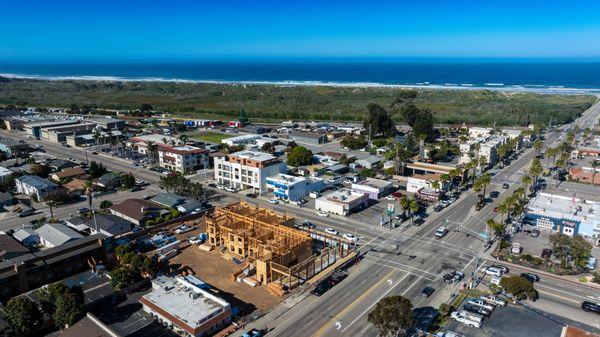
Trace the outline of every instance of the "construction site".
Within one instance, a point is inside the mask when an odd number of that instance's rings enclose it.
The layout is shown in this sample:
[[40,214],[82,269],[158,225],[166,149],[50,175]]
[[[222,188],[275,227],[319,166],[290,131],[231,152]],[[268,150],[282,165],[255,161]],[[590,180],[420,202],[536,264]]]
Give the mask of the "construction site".
[[316,231],[304,231],[293,228],[295,219],[289,215],[243,202],[237,202],[224,207],[216,208],[214,212],[203,219],[208,236],[208,244],[216,249],[221,254],[240,264],[240,269],[231,276],[238,281],[242,281],[251,286],[266,285],[269,292],[275,295],[281,296],[294,287],[315,278],[317,274],[333,268],[354,253],[353,245],[341,238]]

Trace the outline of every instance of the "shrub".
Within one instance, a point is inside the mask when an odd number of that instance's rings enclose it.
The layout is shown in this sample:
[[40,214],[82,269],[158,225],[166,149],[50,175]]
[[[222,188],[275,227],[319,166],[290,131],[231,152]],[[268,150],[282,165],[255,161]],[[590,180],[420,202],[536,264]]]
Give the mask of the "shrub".
[[105,209],[110,207],[114,204],[112,202],[108,200],[105,200],[100,203],[100,207],[101,209]]
[[600,284],[600,272],[595,272],[593,275],[593,277],[592,282]]
[[583,283],[587,283],[588,282],[588,278],[584,276],[582,276],[578,278],[578,281]]
[[171,214],[166,214],[164,218],[165,221],[167,221],[171,220],[172,217]]
[[155,225],[155,221],[151,219],[149,221],[148,219],[145,223],[145,226],[148,227],[154,226]]

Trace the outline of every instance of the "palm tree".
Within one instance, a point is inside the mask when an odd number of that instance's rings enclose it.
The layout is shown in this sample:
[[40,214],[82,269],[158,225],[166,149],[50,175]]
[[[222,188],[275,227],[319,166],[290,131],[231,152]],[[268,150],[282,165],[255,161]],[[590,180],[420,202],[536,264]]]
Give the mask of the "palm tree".
[[400,205],[403,211],[403,216],[405,215],[407,210],[409,210],[410,206],[410,199],[405,196],[403,196],[400,200]]
[[540,139],[537,139],[533,144],[534,149],[536,150],[536,156],[539,157],[540,155],[541,149],[542,149],[544,144],[543,143]]
[[51,200],[49,200],[45,203],[49,206],[50,212],[50,216],[51,214],[50,220],[54,219],[53,208],[56,204],[55,201]]
[[189,139],[189,136],[185,134],[182,134],[178,137],[180,141],[184,144],[186,144]]
[[419,204],[418,204],[417,200],[413,199],[409,199],[409,201],[408,208],[410,212],[411,224],[412,226],[413,224],[413,218],[415,214],[420,208]]
[[98,143],[100,136],[100,134],[98,130],[94,130],[93,135],[93,137],[95,141],[95,146],[97,147],[99,144]]
[[595,177],[597,173],[597,168],[600,167],[600,160],[592,160],[591,164],[592,168],[592,185],[596,184],[595,183]]
[[543,169],[540,160],[536,157],[532,162],[531,166],[529,170],[529,174],[534,177],[533,178],[534,189],[537,188],[537,184],[539,175],[542,173]]
[[504,217],[509,212],[510,208],[509,201],[508,203],[507,199],[504,199],[498,206],[498,210],[501,214],[501,223],[503,223],[504,224],[506,220]]
[[149,140],[145,142],[147,155],[149,158],[152,163],[154,160],[155,153],[159,147],[152,141]]
[[84,184],[85,192],[88,202],[89,209],[90,208],[92,208],[92,200],[94,187],[93,183],[91,179],[88,179]]
[[[499,223],[492,219],[488,219],[486,222],[487,227],[493,231],[495,236],[501,240],[504,238],[505,227],[506,227],[504,223]],[[499,251],[501,246],[499,243],[496,248],[498,252]]]
[[491,182],[491,176],[489,173],[485,173],[479,177],[475,182],[475,183],[473,184],[478,183],[479,187],[483,190],[483,198],[485,198],[486,192],[486,188]]
[[531,190],[530,185],[531,185],[533,180],[532,180],[531,176],[527,175],[526,175],[522,178],[521,182],[526,186],[528,190]]

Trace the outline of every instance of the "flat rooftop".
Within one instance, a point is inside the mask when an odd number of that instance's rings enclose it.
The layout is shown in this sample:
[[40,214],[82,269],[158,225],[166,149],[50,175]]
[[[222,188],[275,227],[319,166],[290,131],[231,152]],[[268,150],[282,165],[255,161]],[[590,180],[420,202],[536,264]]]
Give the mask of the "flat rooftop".
[[245,151],[241,151],[230,154],[230,156],[239,157],[239,158],[248,159],[260,162],[274,160],[272,159],[276,159],[276,157],[268,153],[258,151],[254,151],[244,150]]
[[287,185],[291,185],[302,182],[308,180],[304,177],[300,177],[291,175],[283,174],[276,174],[278,175],[274,175],[267,178],[268,180],[275,181],[279,183]]
[[167,312],[183,322],[193,329],[198,328],[205,320],[218,314],[230,306],[227,302],[209,293],[186,281],[182,278],[176,278],[163,276],[159,276],[152,281],[153,285],[153,291],[142,297],[141,302],[147,301]]
[[393,184],[392,183],[392,182],[380,179],[371,178],[367,178],[351,185],[354,187],[355,186],[366,186],[379,189],[388,187]]
[[143,142],[150,141],[164,145],[163,139],[166,139],[170,144],[173,140],[177,143],[181,142],[177,139],[177,138],[165,135],[159,134],[150,134],[146,135],[143,135],[132,137],[132,141],[137,142]]
[[363,193],[352,192],[351,190],[345,189],[337,190],[329,194],[323,196],[318,199],[330,202],[341,204],[348,204],[362,198],[367,198],[367,196]]
[[561,218],[589,223],[600,222],[600,203],[592,201],[586,201],[578,198],[546,193],[540,193],[529,203],[528,210],[532,213],[541,214],[553,218]]

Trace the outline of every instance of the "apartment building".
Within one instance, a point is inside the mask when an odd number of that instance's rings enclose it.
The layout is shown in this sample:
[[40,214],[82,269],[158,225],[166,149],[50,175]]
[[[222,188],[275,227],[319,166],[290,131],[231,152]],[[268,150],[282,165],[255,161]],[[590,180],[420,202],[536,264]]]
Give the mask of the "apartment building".
[[163,147],[158,151],[159,159],[159,165],[165,168],[183,173],[191,172],[203,168],[208,167],[208,151],[197,147],[186,145],[173,147]]
[[267,189],[267,177],[273,176],[279,173],[287,173],[287,165],[274,156],[266,153],[255,151],[241,151],[232,154],[219,156],[214,157],[214,165],[215,179],[219,184],[240,190],[250,189],[256,193],[264,193]]

